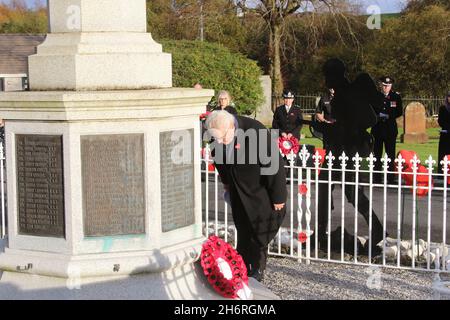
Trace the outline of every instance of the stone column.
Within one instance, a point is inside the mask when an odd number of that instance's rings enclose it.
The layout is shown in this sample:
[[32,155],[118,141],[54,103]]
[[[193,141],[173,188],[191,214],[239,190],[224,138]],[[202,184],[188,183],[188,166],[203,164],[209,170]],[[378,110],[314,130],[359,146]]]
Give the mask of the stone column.
[[172,86],[171,55],[162,52],[161,44],[156,43],[146,29],[146,0],[49,0],[50,31],[44,43],[37,47],[37,54],[29,57],[29,78],[31,90],[99,90],[167,88]]

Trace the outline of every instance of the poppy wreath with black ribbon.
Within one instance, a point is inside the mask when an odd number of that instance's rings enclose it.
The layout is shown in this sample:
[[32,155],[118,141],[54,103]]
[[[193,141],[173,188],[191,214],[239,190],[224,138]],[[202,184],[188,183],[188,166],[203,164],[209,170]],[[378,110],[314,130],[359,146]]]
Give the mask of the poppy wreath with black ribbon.
[[[223,240],[216,236],[212,236],[202,245],[201,263],[204,273],[214,290],[224,297],[234,299],[239,297],[238,292],[244,289],[244,284],[248,286],[248,280],[247,269],[241,256],[236,252],[232,246]],[[221,271],[219,265],[219,259],[223,259],[230,267],[232,274],[231,279],[227,279]]]
[[288,137],[280,136],[278,140],[278,145],[281,153],[286,156],[287,155],[291,154],[292,151],[294,154],[298,154],[300,147],[299,140],[293,136],[292,135],[289,139]]

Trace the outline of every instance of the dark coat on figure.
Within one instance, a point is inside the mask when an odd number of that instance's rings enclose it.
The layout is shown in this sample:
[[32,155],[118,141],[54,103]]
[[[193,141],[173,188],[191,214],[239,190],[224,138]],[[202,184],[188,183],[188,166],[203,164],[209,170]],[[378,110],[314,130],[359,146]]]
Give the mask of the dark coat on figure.
[[284,133],[288,134],[290,133],[300,141],[300,133],[302,128],[303,122],[303,116],[300,107],[293,105],[291,107],[288,114],[285,104],[277,108],[275,112],[273,117],[272,128],[275,129],[279,129],[280,133]]
[[376,137],[374,138],[380,137],[389,138],[395,140],[398,134],[398,131],[396,119],[403,115],[403,105],[401,96],[397,93],[392,91],[386,96],[383,95],[383,104],[380,110],[376,110],[378,114],[383,113],[389,115],[388,119],[379,118],[376,125],[373,127],[372,134]]
[[[230,145],[235,152],[235,158],[239,156],[239,150],[245,159],[242,164],[228,164],[223,161],[220,165],[217,160],[218,154],[215,149],[212,152],[216,167],[224,184],[229,185],[231,204],[233,217],[239,234],[240,228],[239,223],[244,216],[245,222],[249,222],[251,230],[247,230],[259,243],[263,247],[267,245],[276,235],[280,227],[286,212],[285,208],[280,211],[275,211],[273,205],[276,204],[286,203],[287,198],[286,181],[285,171],[282,164],[284,164],[277,147],[275,156],[278,161],[274,175],[261,175],[261,168],[268,167],[273,163],[267,164],[257,156],[257,161],[251,161],[252,157],[257,155],[250,154],[251,149],[249,143],[249,139],[245,139],[245,145],[239,145],[236,138]],[[269,131],[259,122],[253,119],[245,117],[236,116],[238,128],[246,133],[249,129],[262,130],[267,134],[267,147],[270,151],[271,140]],[[267,157],[270,152],[263,149],[263,154]],[[221,145],[216,146],[227,149]],[[258,140],[261,138],[258,133]]]
[[334,124],[329,127],[328,135],[330,139],[327,152],[332,151],[337,158],[344,152],[349,156],[353,156],[358,152],[360,156],[368,156],[372,151],[367,143],[370,139],[367,129],[374,125],[377,121],[375,110],[379,109],[381,104],[381,98],[377,91],[374,83],[368,74],[362,73],[351,83],[346,80],[342,82],[340,86],[335,88],[336,92],[331,104],[332,118],[337,120]]
[[439,110],[438,122],[443,131],[442,130],[440,134],[439,147],[439,162],[438,164],[439,172],[442,172],[442,166],[440,162],[445,156],[450,154],[450,113],[447,109],[445,105],[442,105]]

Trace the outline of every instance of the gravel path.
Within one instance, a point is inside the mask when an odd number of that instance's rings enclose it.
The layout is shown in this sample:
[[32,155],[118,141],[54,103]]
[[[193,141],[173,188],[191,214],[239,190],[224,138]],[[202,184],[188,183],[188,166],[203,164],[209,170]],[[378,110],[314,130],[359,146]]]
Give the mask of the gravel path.
[[429,300],[433,298],[432,284],[434,275],[430,273],[381,268],[377,269],[377,273],[365,266],[342,265],[331,263],[312,262],[310,265],[300,264],[294,259],[280,258],[269,258],[265,278],[263,283],[283,300]]

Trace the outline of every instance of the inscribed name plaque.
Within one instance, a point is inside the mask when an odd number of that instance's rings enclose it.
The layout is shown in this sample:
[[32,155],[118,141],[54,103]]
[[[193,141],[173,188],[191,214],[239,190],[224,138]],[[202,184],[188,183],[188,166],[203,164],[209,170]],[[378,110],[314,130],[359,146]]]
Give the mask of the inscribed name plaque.
[[144,136],[140,134],[131,134],[127,135],[105,135],[81,136],[82,180],[84,223],[84,232],[86,237],[138,234],[145,233],[144,156]]
[[193,152],[194,144],[193,136],[194,132],[190,130],[165,132],[160,134],[160,157],[161,179],[161,197],[162,231],[167,232],[194,224],[195,220],[194,209],[194,156]]
[[16,142],[18,213],[19,234],[26,235],[65,238],[64,195],[62,136],[38,135],[16,135]]

